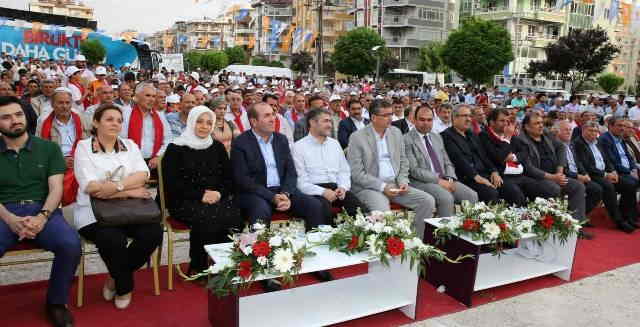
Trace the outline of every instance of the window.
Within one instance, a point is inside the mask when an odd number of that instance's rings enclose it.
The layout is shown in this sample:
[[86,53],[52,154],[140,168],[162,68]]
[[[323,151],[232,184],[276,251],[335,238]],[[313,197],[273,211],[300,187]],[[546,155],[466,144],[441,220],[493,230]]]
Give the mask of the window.
[[535,36],[536,28],[536,26],[532,25],[528,25],[528,31],[527,35],[532,37]]
[[428,8],[418,8],[418,18],[423,20],[441,22],[444,20],[444,14],[442,11],[434,9]]

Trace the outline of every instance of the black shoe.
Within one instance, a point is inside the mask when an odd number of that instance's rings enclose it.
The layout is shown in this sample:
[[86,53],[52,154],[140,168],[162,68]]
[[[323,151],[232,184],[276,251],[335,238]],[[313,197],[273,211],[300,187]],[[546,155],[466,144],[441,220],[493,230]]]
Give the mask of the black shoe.
[[584,230],[580,230],[578,234],[578,238],[583,239],[590,240],[594,238],[595,236],[591,233],[588,232]]
[[636,221],[631,220],[627,221],[627,224],[634,228],[634,229],[638,229],[640,227],[637,221]]
[[582,225],[584,227],[591,228],[595,227],[592,223],[588,222]]
[[279,291],[282,289],[281,285],[275,282],[274,280],[270,279],[269,280],[265,280],[261,281],[263,287],[266,292],[272,292]]
[[629,234],[634,233],[632,232],[636,229],[626,222],[621,222],[617,224],[618,228],[619,229]]
[[54,327],[74,327],[74,321],[73,317],[71,313],[65,305],[57,304],[46,304],[46,312],[48,317],[50,321]]
[[312,274],[318,279],[321,281],[331,281],[334,279],[330,272],[328,271],[317,271]]

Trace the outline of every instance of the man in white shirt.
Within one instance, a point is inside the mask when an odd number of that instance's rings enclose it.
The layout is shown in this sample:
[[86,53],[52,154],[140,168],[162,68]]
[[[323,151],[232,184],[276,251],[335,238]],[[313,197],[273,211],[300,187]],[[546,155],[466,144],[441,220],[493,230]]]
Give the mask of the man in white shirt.
[[299,190],[303,193],[320,199],[323,206],[324,212],[327,217],[333,216],[332,208],[343,208],[350,215],[355,215],[359,207],[364,213],[368,211],[364,205],[350,192],[351,182],[350,168],[343,151],[338,141],[330,137],[332,128],[331,114],[326,110],[322,109],[313,109],[307,115],[307,123],[309,127],[309,134],[295,143],[293,149],[293,157],[298,175],[297,184]]
[[636,122],[640,122],[640,107],[639,107],[637,102],[636,101],[635,105],[628,110],[628,117],[631,121]]
[[95,111],[100,105],[107,104],[112,104],[114,96],[114,89],[109,85],[104,86],[100,86],[97,90],[97,95],[98,103],[95,104],[87,108],[85,112],[83,113],[85,121],[90,124],[92,122]]
[[246,110],[242,105],[243,101],[242,95],[240,90],[234,90],[227,93],[229,104],[229,109],[224,117],[226,121],[232,121],[241,133],[250,129],[251,128]]
[[437,118],[434,119],[432,132],[440,134],[443,131],[452,126],[451,116],[452,114],[452,109],[451,105],[447,104],[443,104],[438,107],[437,112]]
[[349,138],[351,134],[363,128],[367,125],[370,121],[362,116],[362,103],[358,100],[353,99],[348,103],[349,111],[349,116],[344,119],[340,121],[338,129],[338,139],[343,149],[349,145]]
[[120,136],[123,138],[130,138],[139,146],[143,157],[152,171],[152,177],[157,167],[159,161],[159,157],[163,155],[172,138],[169,125],[164,116],[159,114],[153,107],[155,100],[156,89],[152,84],[142,83],[136,88],[135,97],[136,103],[131,110],[123,110],[123,127]]

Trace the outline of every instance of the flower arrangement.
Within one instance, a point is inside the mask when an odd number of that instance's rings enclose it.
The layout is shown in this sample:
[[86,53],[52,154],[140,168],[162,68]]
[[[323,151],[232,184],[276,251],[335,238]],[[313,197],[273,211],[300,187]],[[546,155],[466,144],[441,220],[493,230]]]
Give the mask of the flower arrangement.
[[400,258],[401,262],[409,259],[411,270],[418,263],[420,273],[424,270],[422,259],[434,258],[440,261],[447,260],[451,262],[458,262],[447,258],[445,252],[429,245],[425,245],[416,235],[412,228],[412,221],[403,216],[390,211],[384,212],[374,211],[366,216],[360,212],[353,217],[341,212],[336,219],[337,227],[315,230],[314,232],[324,233],[328,235],[319,243],[328,245],[330,249],[349,254],[353,254],[368,251],[373,258],[378,258],[385,265],[389,266],[389,260],[393,258]]
[[550,237],[557,239],[563,244],[572,235],[579,232],[582,227],[582,223],[572,217],[568,208],[568,202],[563,199],[550,199],[536,198],[533,202],[529,204],[525,214],[522,217],[522,221],[527,223],[529,230],[537,235],[537,239],[541,241],[547,240]]
[[213,266],[201,273],[192,276],[187,280],[194,280],[209,275],[213,275],[207,286],[219,297],[226,296],[231,292],[235,293],[242,288],[248,288],[258,275],[279,275],[283,284],[292,284],[300,270],[305,256],[310,254],[305,245],[295,241],[293,236],[286,233],[269,229],[261,222],[248,227],[242,233],[236,234],[231,237],[233,243],[229,255],[230,262],[223,267]]
[[472,240],[490,242],[496,254],[501,254],[505,248],[514,246],[520,237],[520,228],[518,228],[517,220],[520,215],[518,211],[512,208],[508,208],[503,204],[499,204],[491,206],[487,205],[483,202],[472,204],[467,201],[463,201],[461,205],[461,210],[453,217],[441,220],[443,226],[436,229],[434,234],[441,243],[451,238],[453,234],[469,236]]
[[507,247],[514,246],[523,234],[532,233],[536,235],[536,239],[540,242],[544,241],[551,237],[557,238],[563,243],[572,235],[579,232],[582,223],[572,218],[566,199],[549,199],[537,198],[525,208],[509,207],[502,203],[490,205],[480,202],[474,204],[464,201],[461,206],[461,210],[454,217],[441,219],[442,226],[436,229],[434,233],[439,242],[443,242],[449,239],[454,235],[468,235],[472,240],[481,241],[489,242],[494,249],[494,254],[501,255]]

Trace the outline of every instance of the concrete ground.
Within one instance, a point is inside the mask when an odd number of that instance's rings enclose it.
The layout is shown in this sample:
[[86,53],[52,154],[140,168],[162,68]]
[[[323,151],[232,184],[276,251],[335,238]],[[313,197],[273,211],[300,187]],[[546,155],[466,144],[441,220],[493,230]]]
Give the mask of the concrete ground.
[[529,293],[508,299],[479,306],[468,310],[408,325],[412,327],[582,327],[603,327],[608,326],[623,327],[640,326],[640,293],[637,288],[640,283],[640,264],[635,264],[597,275],[575,282],[566,284]]

